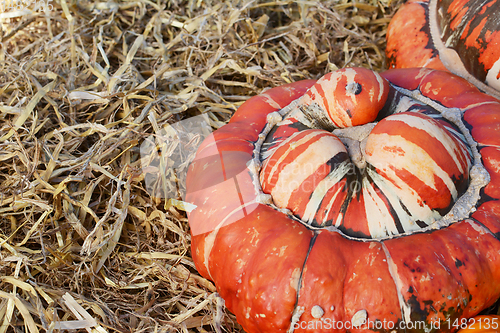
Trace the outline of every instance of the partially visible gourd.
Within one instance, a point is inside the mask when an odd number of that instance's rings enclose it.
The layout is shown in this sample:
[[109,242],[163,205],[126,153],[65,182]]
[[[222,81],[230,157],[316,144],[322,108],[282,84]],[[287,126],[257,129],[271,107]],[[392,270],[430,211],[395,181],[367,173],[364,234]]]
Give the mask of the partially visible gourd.
[[387,46],[386,51],[389,68],[403,68],[424,67],[447,70],[464,78],[489,94],[500,97],[500,35],[500,2],[493,0],[410,0],[402,6],[391,21],[387,33]]

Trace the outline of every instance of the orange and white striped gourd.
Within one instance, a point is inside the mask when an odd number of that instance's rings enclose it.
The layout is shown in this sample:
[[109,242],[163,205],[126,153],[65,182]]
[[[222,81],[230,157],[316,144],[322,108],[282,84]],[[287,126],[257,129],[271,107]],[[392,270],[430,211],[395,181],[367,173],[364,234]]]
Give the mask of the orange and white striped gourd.
[[[495,302],[500,295],[500,285],[491,283],[500,279],[500,153],[497,148],[500,144],[500,102],[461,78],[449,73],[427,69],[398,69],[379,74],[360,68],[348,68],[329,74],[317,81],[301,81],[266,91],[243,104],[228,123],[204,141],[190,167],[187,180],[187,200],[197,207],[188,215],[192,233],[192,255],[199,273],[214,282],[226,305],[248,333],[264,332],[405,331],[401,323],[423,323],[419,331],[431,332],[438,322],[444,331],[447,321],[472,317]],[[382,330],[368,323],[386,323]]]

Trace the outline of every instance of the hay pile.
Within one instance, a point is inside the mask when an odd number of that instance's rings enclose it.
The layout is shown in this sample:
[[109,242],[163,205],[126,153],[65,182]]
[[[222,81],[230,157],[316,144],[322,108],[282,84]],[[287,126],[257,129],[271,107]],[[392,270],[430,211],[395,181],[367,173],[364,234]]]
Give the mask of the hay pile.
[[[155,197],[147,187],[143,167],[153,172],[159,168],[141,152],[141,145],[168,125],[203,113],[213,130],[222,126],[245,100],[267,88],[307,78],[318,78],[325,73],[345,66],[361,66],[379,70],[384,68],[384,41],[387,24],[400,1],[371,0],[351,1],[231,1],[195,0],[95,2],[57,0],[36,9],[33,1],[17,2],[17,8],[4,8],[0,16],[0,230],[0,333],[24,331],[34,332],[73,329],[78,331],[243,332],[234,317],[224,309],[212,283],[198,275],[191,258],[189,226],[180,196]],[[186,128],[184,139],[170,142],[163,154],[171,157],[181,147],[181,161],[174,169],[167,158],[160,188],[183,190],[182,175],[200,138]]]

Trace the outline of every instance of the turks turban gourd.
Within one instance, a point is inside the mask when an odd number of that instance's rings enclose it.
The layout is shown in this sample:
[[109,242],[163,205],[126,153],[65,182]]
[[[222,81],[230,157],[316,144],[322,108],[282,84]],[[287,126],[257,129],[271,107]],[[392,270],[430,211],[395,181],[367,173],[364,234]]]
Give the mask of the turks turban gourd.
[[482,90],[500,98],[500,80],[500,2],[492,0],[410,0],[400,8],[391,21],[387,33],[387,46],[386,51],[389,68],[402,68],[425,67],[451,71],[473,83]]
[[392,332],[453,330],[452,321],[473,316],[494,303],[500,292],[500,267],[500,152],[497,148],[500,143],[500,102],[485,94],[463,79],[447,72],[424,69],[398,69],[379,74],[360,68],[348,68],[327,75],[317,81],[306,80],[271,89],[249,100],[239,108],[230,121],[202,143],[188,171],[186,200],[197,206],[188,215],[192,233],[192,255],[199,273],[214,282],[226,305],[247,332],[317,332],[371,330]]

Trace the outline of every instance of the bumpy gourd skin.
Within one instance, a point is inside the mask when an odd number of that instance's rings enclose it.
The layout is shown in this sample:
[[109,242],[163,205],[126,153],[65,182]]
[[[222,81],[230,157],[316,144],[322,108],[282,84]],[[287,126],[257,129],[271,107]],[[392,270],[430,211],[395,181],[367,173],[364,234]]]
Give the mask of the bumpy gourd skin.
[[[496,301],[500,295],[500,285],[492,282],[500,280],[500,153],[500,103],[460,78],[448,73],[423,69],[389,70],[381,75],[394,86],[422,96],[446,109],[460,110],[473,138],[477,143],[482,160],[491,180],[483,189],[475,211],[469,217],[443,228],[391,238],[364,240],[347,237],[334,227],[314,228],[265,203],[265,196],[255,191],[254,147],[268,120],[268,114],[280,110],[304,94],[315,81],[303,81],[272,89],[249,100],[241,106],[228,124],[215,132],[202,144],[188,174],[186,200],[197,206],[188,216],[192,232],[192,255],[199,273],[214,282],[228,309],[234,313],[246,332],[287,332],[292,327],[294,332],[332,332],[326,323],[335,321],[345,324],[360,314],[373,323],[378,321],[395,324],[382,330],[403,332],[398,322],[424,321],[428,327],[409,331],[427,331],[440,322],[440,331],[454,330],[448,323],[459,317],[472,317]],[[298,126],[293,126],[279,133],[291,136]],[[360,326],[349,331],[370,330]],[[400,97],[400,106],[410,97]]]

